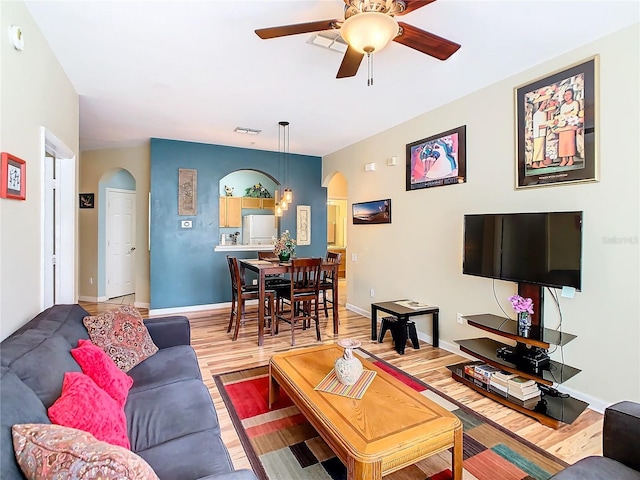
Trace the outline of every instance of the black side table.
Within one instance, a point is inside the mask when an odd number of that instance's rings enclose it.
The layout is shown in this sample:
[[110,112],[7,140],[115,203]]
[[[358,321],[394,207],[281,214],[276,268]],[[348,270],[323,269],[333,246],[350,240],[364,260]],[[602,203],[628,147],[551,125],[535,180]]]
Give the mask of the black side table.
[[435,306],[431,306],[410,308],[395,302],[406,302],[410,300],[397,300],[395,301],[371,303],[371,340],[377,340],[377,318],[378,310],[385,312],[398,318],[399,322],[406,323],[410,317],[428,314],[432,314],[432,343],[433,347],[439,347],[439,335],[438,331],[439,317],[439,307]]

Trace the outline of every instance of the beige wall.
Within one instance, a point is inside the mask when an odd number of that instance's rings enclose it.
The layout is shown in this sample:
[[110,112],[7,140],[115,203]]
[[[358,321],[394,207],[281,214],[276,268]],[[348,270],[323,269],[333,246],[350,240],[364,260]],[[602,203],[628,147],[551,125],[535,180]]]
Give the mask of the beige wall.
[[[88,151],[82,152],[80,160],[79,187],[81,192],[96,192],[96,208],[79,210],[79,228],[82,233],[79,244],[79,295],[88,299],[97,298],[98,272],[98,214],[101,206],[97,197],[98,185],[103,176],[117,169],[127,170],[136,180],[136,217],[135,286],[136,290],[135,301],[137,306],[149,306],[149,262],[148,239],[148,197],[150,189],[150,148],[148,143],[137,147]],[[89,278],[94,278],[93,284],[89,284]]]
[[[41,310],[42,285],[41,274],[42,248],[42,177],[41,126],[45,127],[77,155],[78,149],[78,96],[22,1],[0,1],[0,150],[12,153],[26,161],[27,180],[26,201],[0,199],[0,339],[4,338],[35,315]],[[25,46],[23,51],[16,51],[9,42],[7,33],[10,25],[20,25],[24,31]]]
[[[393,224],[357,226],[348,223],[349,254],[357,254],[357,262],[349,262],[348,303],[356,309],[370,311],[370,288],[376,289],[374,302],[409,297],[439,305],[441,341],[449,348],[457,348],[453,340],[486,336],[481,330],[456,323],[456,312],[502,314],[495,301],[491,279],[462,275],[462,218],[465,213],[584,210],[583,251],[583,290],[572,299],[562,298],[563,330],[579,336],[562,349],[565,363],[584,370],[564,385],[590,398],[607,403],[625,399],[640,401],[640,328],[638,231],[640,214],[639,179],[639,33],[636,25],[504,80],[324,158],[325,177],[338,170],[348,179],[350,203],[391,197]],[[596,54],[600,54],[600,142],[601,182],[514,191],[514,88]],[[405,164],[388,167],[385,160],[394,155],[403,160],[406,144],[466,124],[468,183],[405,192]],[[507,297],[516,291],[515,283],[495,281],[496,294],[506,312],[510,310]],[[546,293],[545,326],[555,328],[560,321],[550,296]],[[431,334],[429,318],[421,318],[418,327],[424,333]],[[363,164],[376,161],[378,170],[364,173]],[[609,243],[608,237],[628,239],[627,243]],[[559,348],[551,357],[562,361]]]

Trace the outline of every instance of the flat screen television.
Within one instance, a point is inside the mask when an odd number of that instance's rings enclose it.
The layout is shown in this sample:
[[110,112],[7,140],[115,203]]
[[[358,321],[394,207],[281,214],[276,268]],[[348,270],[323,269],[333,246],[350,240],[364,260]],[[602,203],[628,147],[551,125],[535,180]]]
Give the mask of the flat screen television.
[[582,228],[582,211],[564,212],[489,214],[468,214],[464,216],[464,248],[463,273],[471,275],[558,288],[566,286],[581,290]]

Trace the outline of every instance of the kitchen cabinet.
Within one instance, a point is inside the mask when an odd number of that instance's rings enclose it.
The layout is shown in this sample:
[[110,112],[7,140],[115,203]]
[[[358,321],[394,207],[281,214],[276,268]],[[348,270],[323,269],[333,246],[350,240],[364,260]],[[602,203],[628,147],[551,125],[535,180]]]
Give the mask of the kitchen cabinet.
[[275,205],[275,198],[243,197],[242,198],[242,208],[247,209],[264,209],[273,210]]
[[242,206],[242,201],[243,197],[221,196],[219,199],[219,227],[232,227],[237,228],[242,227],[242,216],[241,212]]

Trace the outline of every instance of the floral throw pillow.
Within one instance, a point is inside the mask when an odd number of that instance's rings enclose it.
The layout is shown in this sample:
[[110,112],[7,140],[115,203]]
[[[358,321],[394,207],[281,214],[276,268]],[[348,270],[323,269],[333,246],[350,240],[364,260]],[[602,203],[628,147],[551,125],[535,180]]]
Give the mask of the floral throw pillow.
[[116,309],[94,316],[87,316],[82,320],[87,329],[92,342],[102,348],[122,371],[126,372],[158,351],[158,347],[154,344],[142,318],[136,308],[130,305],[123,305]]
[[158,480],[157,476],[149,465],[141,458],[127,449],[97,440],[94,436],[87,432],[63,426],[48,424],[17,424],[12,427],[13,446],[16,458],[26,478],[42,480],[68,478],[89,480],[94,479],[127,479]]

